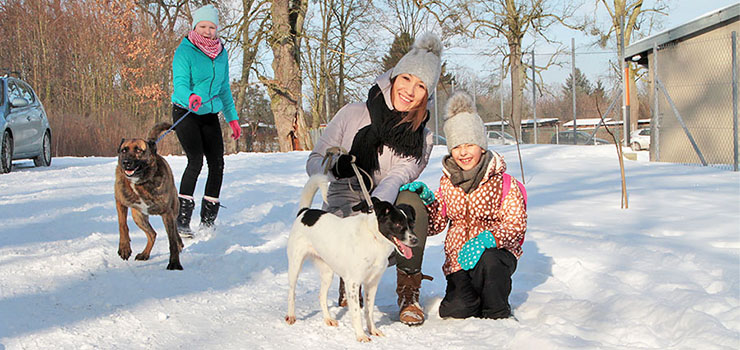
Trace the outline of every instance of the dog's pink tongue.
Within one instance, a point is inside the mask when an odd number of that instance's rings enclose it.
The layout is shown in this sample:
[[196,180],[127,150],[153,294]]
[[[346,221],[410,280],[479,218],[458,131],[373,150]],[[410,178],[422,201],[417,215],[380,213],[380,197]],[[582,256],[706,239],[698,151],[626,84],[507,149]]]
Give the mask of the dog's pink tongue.
[[413,255],[411,248],[408,247],[402,243],[400,243],[400,245],[402,252],[404,255],[406,259],[411,259]]
[[393,239],[399,249],[402,253],[406,259],[410,259],[413,255],[412,249],[405,245],[399,240],[397,238],[393,237]]

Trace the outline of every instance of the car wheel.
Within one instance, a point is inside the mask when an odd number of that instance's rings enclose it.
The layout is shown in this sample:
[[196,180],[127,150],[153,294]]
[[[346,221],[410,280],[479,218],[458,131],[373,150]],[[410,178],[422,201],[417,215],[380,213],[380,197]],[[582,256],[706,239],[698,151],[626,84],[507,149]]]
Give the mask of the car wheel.
[[13,142],[12,137],[8,131],[5,131],[0,151],[0,173],[8,173],[11,171],[12,167]]
[[640,151],[641,149],[640,144],[637,142],[633,142],[631,145],[631,149],[634,151]]
[[51,148],[50,135],[48,131],[44,135],[42,147],[42,152],[38,156],[33,159],[35,166],[39,167],[44,166],[48,167],[51,163]]

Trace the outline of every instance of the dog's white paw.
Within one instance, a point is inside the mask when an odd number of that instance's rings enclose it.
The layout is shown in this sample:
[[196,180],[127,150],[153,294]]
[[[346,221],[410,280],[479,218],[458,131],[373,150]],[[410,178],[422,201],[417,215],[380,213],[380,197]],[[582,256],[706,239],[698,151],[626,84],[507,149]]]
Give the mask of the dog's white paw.
[[362,342],[370,342],[371,340],[371,338],[364,334],[360,336],[357,336],[357,341]]
[[290,325],[294,324],[296,321],[296,317],[294,316],[285,316],[285,321]]
[[376,328],[371,330],[370,329],[370,334],[374,336],[383,337],[385,336],[381,331]]
[[325,324],[328,326],[337,327],[338,325],[338,321],[334,319],[324,319]]

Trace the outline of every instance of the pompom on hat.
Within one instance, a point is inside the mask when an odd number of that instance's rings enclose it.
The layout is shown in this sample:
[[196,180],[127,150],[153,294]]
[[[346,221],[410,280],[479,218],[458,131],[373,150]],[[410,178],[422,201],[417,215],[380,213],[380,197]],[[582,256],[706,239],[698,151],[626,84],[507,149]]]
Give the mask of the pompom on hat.
[[411,74],[417,77],[423,81],[427,89],[427,95],[431,96],[433,93],[441,73],[441,61],[442,45],[439,38],[434,33],[428,32],[422,34],[416,38],[411,50],[403,56],[392,70],[391,75],[391,79],[403,73]]
[[191,28],[195,28],[198,23],[202,21],[208,21],[216,25],[216,28],[219,28],[219,15],[218,11],[212,4],[208,4],[201,7],[192,12],[192,21]]
[[487,150],[488,145],[483,121],[477,113],[476,108],[471,97],[467,93],[461,92],[457,92],[447,101],[446,112],[443,129],[445,134],[448,151],[462,144],[476,144],[484,150]]

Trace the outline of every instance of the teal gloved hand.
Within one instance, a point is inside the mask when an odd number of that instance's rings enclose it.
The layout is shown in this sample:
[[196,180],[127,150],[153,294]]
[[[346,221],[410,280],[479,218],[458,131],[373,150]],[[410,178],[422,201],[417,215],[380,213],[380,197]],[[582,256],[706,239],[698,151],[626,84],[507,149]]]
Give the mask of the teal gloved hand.
[[496,247],[496,242],[494,236],[489,230],[485,230],[475,237],[466,242],[461,249],[458,255],[457,261],[464,270],[469,270],[475,267],[485,249]]
[[428,188],[426,184],[420,181],[415,181],[410,183],[402,185],[399,189],[399,192],[404,191],[409,191],[417,193],[422,200],[425,205],[429,205],[435,200],[434,193]]

